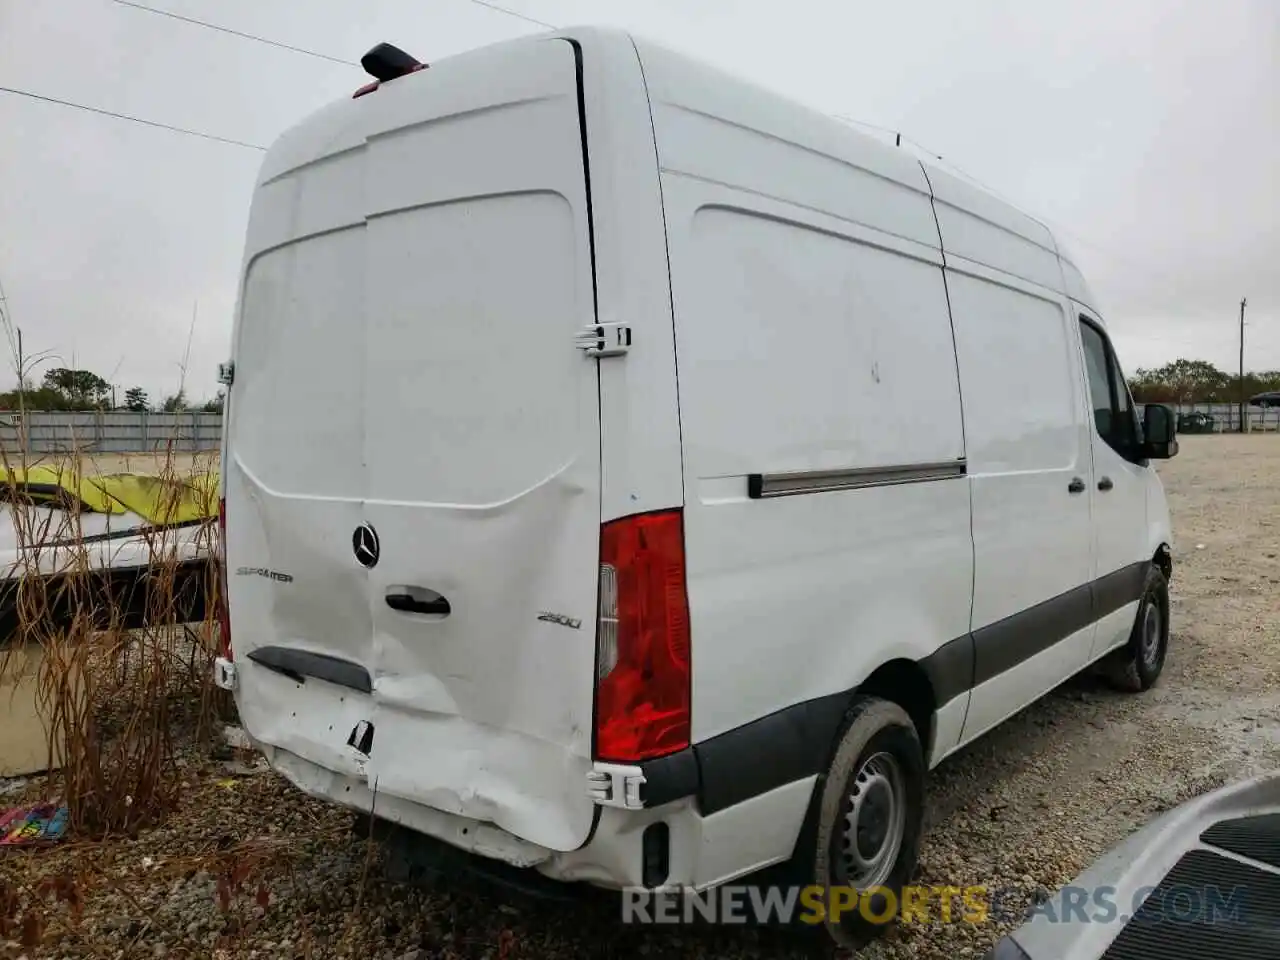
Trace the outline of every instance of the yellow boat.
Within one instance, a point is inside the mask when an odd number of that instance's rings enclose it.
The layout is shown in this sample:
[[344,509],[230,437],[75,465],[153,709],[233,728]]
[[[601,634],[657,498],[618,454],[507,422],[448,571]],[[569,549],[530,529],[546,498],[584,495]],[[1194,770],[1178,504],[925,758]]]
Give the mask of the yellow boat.
[[[217,514],[219,481],[216,471],[181,477],[126,473],[90,476],[68,467],[40,465],[0,468],[0,530],[0,646],[18,631],[17,585],[34,577],[46,586],[48,617],[58,623],[77,614],[65,598],[76,595],[102,598],[93,614],[103,625],[144,626],[151,608],[149,586],[159,570],[173,571],[174,581],[164,589],[178,600],[178,621],[203,620],[213,579],[209,568],[215,531],[212,520]],[[62,589],[65,579],[86,576],[98,581],[91,591]]]
[[49,465],[5,468],[0,497],[7,500],[15,498],[100,514],[136,514],[152,525],[178,524],[216,516],[219,478],[216,470],[180,478],[134,473],[87,475],[71,468]]

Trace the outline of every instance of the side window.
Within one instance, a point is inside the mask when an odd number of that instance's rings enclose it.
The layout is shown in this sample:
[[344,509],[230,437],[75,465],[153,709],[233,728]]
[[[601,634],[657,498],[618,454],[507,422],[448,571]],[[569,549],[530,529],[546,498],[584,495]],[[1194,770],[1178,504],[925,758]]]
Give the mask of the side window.
[[1117,402],[1113,430],[1116,434],[1122,449],[1132,451],[1137,445],[1137,421],[1129,390],[1113,350],[1110,354],[1110,367],[1112,384]]
[[1110,442],[1112,430],[1112,406],[1110,380],[1108,369],[1106,345],[1098,331],[1088,323],[1081,321],[1080,326],[1084,349],[1086,370],[1090,389],[1091,405],[1094,411],[1095,423],[1099,435]]
[[1130,457],[1136,445],[1136,421],[1129,393],[1121,372],[1102,333],[1082,316],[1080,326],[1085,358],[1085,363],[1096,428],[1100,437],[1123,456]]

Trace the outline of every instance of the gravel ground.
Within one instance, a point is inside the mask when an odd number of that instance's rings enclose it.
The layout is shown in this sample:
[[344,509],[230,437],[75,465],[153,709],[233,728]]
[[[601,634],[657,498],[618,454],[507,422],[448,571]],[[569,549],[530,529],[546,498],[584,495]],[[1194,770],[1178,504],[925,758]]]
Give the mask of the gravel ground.
[[[1180,457],[1160,465],[1174,513],[1173,641],[1164,676],[1157,688],[1142,696],[1117,695],[1089,677],[1077,678],[943,764],[933,775],[920,882],[942,885],[982,884],[1014,891],[1007,914],[987,924],[914,925],[894,930],[860,955],[868,960],[980,957],[1042,890],[1063,885],[1098,855],[1156,813],[1221,784],[1276,767],[1280,757],[1280,627],[1274,585],[1280,582],[1280,438],[1272,436],[1184,437]],[[632,957],[801,957],[816,949],[790,936],[763,930],[623,928],[613,902],[535,903],[443,885],[413,888],[389,880],[377,848],[352,835],[350,814],[303,798],[269,772],[257,772],[248,756],[227,762],[190,749],[184,756],[189,790],[168,823],[139,837],[0,856],[0,880],[22,886],[20,917],[42,879],[78,874],[74,889],[62,882],[64,903],[45,907],[42,946],[0,945],[0,957],[353,957],[404,960],[435,958]]]

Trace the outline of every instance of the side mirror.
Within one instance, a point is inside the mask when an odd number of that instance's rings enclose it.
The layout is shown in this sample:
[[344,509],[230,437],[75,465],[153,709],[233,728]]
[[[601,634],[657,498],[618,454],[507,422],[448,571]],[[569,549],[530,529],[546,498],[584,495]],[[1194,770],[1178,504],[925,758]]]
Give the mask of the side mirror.
[[1176,437],[1176,420],[1174,412],[1169,406],[1158,404],[1147,404],[1144,411],[1143,424],[1144,441],[1143,446],[1143,456],[1148,459],[1168,459],[1178,454],[1178,443]]

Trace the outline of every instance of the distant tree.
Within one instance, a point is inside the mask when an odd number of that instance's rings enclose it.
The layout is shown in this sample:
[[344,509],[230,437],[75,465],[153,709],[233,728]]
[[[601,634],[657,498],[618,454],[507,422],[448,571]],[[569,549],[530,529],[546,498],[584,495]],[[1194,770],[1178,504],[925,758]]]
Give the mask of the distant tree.
[[1128,382],[1135,401],[1142,403],[1183,403],[1236,402],[1242,397],[1247,398],[1261,392],[1280,391],[1280,371],[1265,371],[1246,373],[1242,381],[1239,375],[1225,373],[1206,361],[1181,359],[1154,369],[1138,369]]
[[1208,362],[1200,360],[1179,359],[1156,369],[1139,369],[1130,380],[1130,388],[1138,402],[1210,402],[1234,399],[1232,385],[1237,381]]
[[186,410],[188,406],[184,388],[179,390],[177,393],[166,397],[162,402],[161,409],[164,412],[177,412]]
[[201,410],[205,412],[216,413],[222,413],[224,405],[224,395],[222,391],[218,391],[215,397],[207,401],[201,406]]
[[1179,359],[1158,369],[1155,374],[1171,388],[1176,398],[1181,401],[1212,401],[1226,398],[1229,377],[1207,361]]
[[1139,403],[1172,403],[1177,401],[1170,386],[1161,379],[1158,372],[1142,368],[1138,368],[1128,381],[1129,387],[1135,401]]
[[139,386],[135,386],[127,390],[125,394],[125,409],[136,412],[142,412],[148,410],[148,396],[146,390]]
[[90,371],[64,368],[56,368],[45,372],[43,379],[43,388],[57,392],[67,401],[67,409],[90,409],[103,405],[110,393],[110,384],[100,376]]
[[20,403],[19,390],[13,390],[0,393],[0,410],[15,411],[21,408],[30,411],[65,411],[73,408],[65,396],[59,391],[45,387],[35,389],[28,388],[22,394]]

